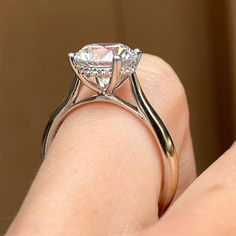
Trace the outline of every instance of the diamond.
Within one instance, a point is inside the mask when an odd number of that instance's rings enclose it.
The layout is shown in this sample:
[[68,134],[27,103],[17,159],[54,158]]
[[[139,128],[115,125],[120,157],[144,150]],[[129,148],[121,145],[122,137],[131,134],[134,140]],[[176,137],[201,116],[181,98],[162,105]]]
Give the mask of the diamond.
[[112,75],[112,71],[113,57],[115,56],[119,56],[121,60],[121,68],[120,77],[118,83],[126,79],[129,75],[135,71],[138,61],[138,55],[137,51],[131,49],[127,46],[123,44],[119,43],[114,44],[110,43],[100,43],[96,44],[91,44],[84,47],[74,55],[74,62],[77,69],[79,73],[83,74],[87,77],[91,76],[95,76],[98,84],[100,86],[105,89],[109,83],[110,79]]

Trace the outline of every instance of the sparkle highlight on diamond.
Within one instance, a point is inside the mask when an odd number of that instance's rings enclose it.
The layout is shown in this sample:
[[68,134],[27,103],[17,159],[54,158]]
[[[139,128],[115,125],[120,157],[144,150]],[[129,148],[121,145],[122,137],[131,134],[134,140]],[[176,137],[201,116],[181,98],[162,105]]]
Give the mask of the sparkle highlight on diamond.
[[74,63],[78,72],[79,73],[85,75],[86,77],[95,76],[98,85],[104,88],[108,85],[112,75],[112,71],[113,57],[118,56],[121,60],[121,66],[120,77],[118,81],[122,81],[126,79],[130,74],[134,72],[136,68],[138,63],[139,55],[137,51],[131,49],[127,46],[123,44],[119,43],[114,44],[110,43],[99,43],[97,44],[93,44],[87,45],[81,49],[81,50],[74,54]]

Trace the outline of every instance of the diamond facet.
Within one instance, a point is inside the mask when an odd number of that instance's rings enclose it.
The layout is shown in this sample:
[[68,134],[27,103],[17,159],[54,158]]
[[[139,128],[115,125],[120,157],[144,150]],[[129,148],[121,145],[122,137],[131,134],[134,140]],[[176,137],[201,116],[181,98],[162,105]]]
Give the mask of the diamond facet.
[[86,77],[95,76],[97,80],[98,85],[105,89],[109,83],[110,79],[112,75],[112,71],[113,57],[118,56],[121,60],[121,66],[120,77],[118,82],[125,80],[131,73],[135,71],[138,61],[138,54],[136,51],[132,50],[127,46],[123,44],[119,43],[115,44],[107,43],[100,43],[98,44],[91,44],[84,47],[74,55],[74,61],[76,68],[78,72],[86,76]]

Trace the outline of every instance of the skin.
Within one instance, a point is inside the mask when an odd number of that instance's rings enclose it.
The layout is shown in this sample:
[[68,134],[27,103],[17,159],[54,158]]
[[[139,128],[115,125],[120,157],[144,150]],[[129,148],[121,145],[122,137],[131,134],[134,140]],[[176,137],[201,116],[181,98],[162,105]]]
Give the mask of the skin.
[[[194,181],[196,176],[193,151],[189,126],[189,112],[185,92],[178,78],[169,65],[159,58],[144,54],[138,68],[137,72],[144,91],[150,102],[164,121],[173,138],[179,156],[180,170],[180,177],[177,191],[174,202],[162,218],[158,220],[158,201],[160,189],[161,174],[160,163],[160,151],[151,133],[138,118],[118,106],[104,103],[90,104],[80,108],[72,113],[61,126],[19,212],[6,234],[7,236],[86,235],[121,235],[148,236],[157,235],[166,236],[173,235],[177,236],[198,235],[216,236],[236,234],[235,212],[236,186],[236,145],[233,146],[198,178]],[[119,90],[119,96],[131,102],[132,98],[128,84]],[[87,97],[92,93],[84,88],[81,95]]]

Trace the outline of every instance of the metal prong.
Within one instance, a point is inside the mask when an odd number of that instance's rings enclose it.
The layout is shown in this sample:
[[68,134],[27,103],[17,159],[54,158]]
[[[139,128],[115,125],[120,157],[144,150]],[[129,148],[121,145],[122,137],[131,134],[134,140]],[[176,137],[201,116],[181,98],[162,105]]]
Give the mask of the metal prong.
[[134,51],[137,55],[137,58],[136,69],[140,61],[142,56],[142,52],[139,48],[135,48]]
[[109,82],[109,84],[106,90],[107,93],[112,94],[112,92],[113,92],[120,77],[121,69],[121,58],[117,55],[113,57],[112,72],[112,76]]
[[74,61],[75,55],[75,53],[69,53],[68,55],[70,64],[73,70],[77,76],[78,77],[80,76],[77,74],[79,74],[75,64],[75,59]]
[[69,60],[69,61],[73,70],[78,78],[88,87],[92,90],[96,92],[101,93],[101,90],[99,86],[88,79],[87,77],[80,73],[79,72],[75,64],[75,59],[74,61],[75,53],[70,53],[68,54]]
[[[142,55],[142,51],[138,48],[137,48],[135,49],[134,50],[135,54],[137,55],[137,59],[135,69],[135,71],[141,59]],[[126,78],[122,80],[117,83],[116,86],[113,91],[115,91],[119,89],[124,85],[127,80],[127,78]]]
[[74,71],[75,67],[74,62],[75,53],[70,53],[68,54],[69,60],[69,61]]

